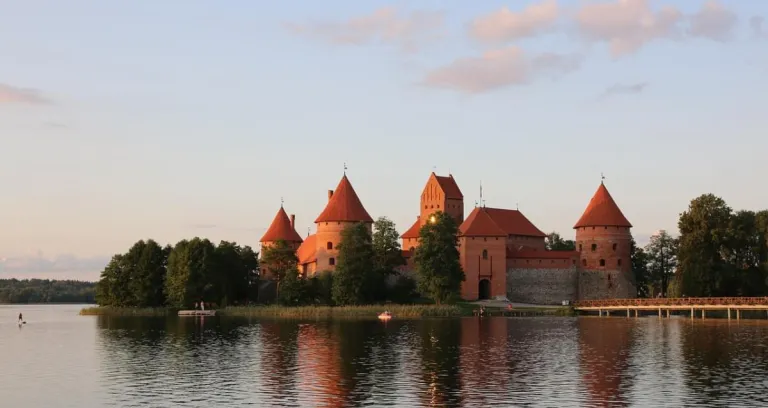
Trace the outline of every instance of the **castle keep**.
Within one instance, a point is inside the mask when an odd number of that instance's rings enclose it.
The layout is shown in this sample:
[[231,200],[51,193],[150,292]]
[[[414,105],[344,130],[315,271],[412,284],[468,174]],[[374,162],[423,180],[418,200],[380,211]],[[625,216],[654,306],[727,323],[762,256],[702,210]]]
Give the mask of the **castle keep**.
[[[558,304],[565,300],[636,297],[630,262],[631,226],[602,182],[574,227],[577,247],[575,251],[550,251],[545,249],[545,234],[518,210],[477,206],[464,219],[464,197],[453,176],[437,176],[433,171],[422,191],[417,219],[401,237],[403,253],[408,261],[403,273],[413,272],[413,254],[419,243],[419,230],[439,210],[454,217],[459,225],[459,243],[460,261],[466,276],[461,289],[462,299],[475,300],[504,296],[515,302],[542,304]],[[362,222],[372,229],[372,220],[345,174],[334,191],[329,189],[326,207],[315,220],[316,232],[302,240],[295,230],[294,215],[288,216],[282,206],[261,241],[264,248],[281,239],[296,247],[301,273],[308,277],[319,271],[335,270],[338,243],[343,229],[352,224]]]

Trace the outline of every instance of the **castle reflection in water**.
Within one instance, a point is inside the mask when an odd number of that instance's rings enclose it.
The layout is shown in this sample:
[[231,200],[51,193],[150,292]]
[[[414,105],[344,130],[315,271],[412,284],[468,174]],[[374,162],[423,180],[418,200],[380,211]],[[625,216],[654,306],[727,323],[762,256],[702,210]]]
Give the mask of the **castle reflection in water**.
[[690,321],[686,319],[562,318],[469,318],[379,322],[375,321],[343,320],[310,322],[236,319],[147,319],[102,317],[98,322],[102,369],[116,378],[105,382],[110,394],[123,395],[124,401],[154,405],[161,401],[190,399],[228,406],[241,404],[338,407],[370,405],[399,406],[491,406],[515,404],[542,406],[628,406],[633,404],[675,406],[694,404],[721,405],[755,404],[766,397],[757,388],[768,374],[768,358],[764,340],[768,326],[759,322]]

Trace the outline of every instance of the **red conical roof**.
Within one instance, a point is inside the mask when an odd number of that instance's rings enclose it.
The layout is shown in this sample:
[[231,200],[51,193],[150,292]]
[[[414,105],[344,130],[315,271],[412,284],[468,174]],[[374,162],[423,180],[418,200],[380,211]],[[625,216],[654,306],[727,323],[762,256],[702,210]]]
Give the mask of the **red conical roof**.
[[460,235],[464,236],[497,237],[506,237],[507,233],[495,222],[484,207],[476,207],[459,227]]
[[583,214],[574,227],[575,228],[594,226],[606,226],[633,227],[623,214],[602,182],[592,198]]
[[259,242],[274,242],[280,240],[284,240],[288,242],[302,242],[301,238],[292,225],[290,220],[283,207],[281,206],[269,228]]
[[373,220],[365,209],[345,174],[336,188],[322,213],[316,218],[315,223],[324,222],[336,222],[340,221],[351,222],[373,222]]

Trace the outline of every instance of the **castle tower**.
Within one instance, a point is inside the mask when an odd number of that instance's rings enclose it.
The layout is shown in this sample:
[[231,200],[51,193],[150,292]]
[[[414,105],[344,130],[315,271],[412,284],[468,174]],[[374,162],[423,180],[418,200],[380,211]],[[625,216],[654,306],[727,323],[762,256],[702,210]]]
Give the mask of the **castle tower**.
[[437,176],[433,171],[425,186],[421,195],[420,206],[420,226],[425,225],[428,221],[430,215],[436,212],[441,211],[450,215],[456,219],[457,225],[461,225],[464,219],[463,195],[452,175],[446,176]]
[[302,243],[302,239],[295,230],[295,215],[291,214],[289,218],[282,205],[281,206],[267,231],[263,236],[260,241],[262,248],[268,247],[280,240],[284,240],[295,249]]
[[463,195],[452,175],[446,176],[438,176],[432,172],[422,192],[420,202],[420,213],[415,222],[401,237],[402,241],[402,248],[407,251],[418,246],[418,241],[420,229],[429,221],[431,215],[439,211],[441,211],[453,216],[456,221],[457,225],[461,225],[464,219]]
[[494,220],[485,207],[476,207],[459,227],[459,242],[460,262],[465,274],[465,280],[462,284],[461,291],[461,297],[466,300],[490,299],[496,296],[506,296],[506,255],[507,251],[506,242],[507,233]]
[[580,256],[579,299],[616,298],[636,298],[636,290],[631,268],[631,225],[609,193],[602,181],[581,217],[575,225],[576,243]]
[[335,190],[328,190],[328,202],[325,208],[315,221],[318,230],[315,235],[316,245],[316,271],[335,270],[336,260],[339,253],[337,247],[341,240],[341,232],[347,227],[359,222],[366,223],[370,231],[372,228],[373,220],[362,204],[346,175],[344,175]]

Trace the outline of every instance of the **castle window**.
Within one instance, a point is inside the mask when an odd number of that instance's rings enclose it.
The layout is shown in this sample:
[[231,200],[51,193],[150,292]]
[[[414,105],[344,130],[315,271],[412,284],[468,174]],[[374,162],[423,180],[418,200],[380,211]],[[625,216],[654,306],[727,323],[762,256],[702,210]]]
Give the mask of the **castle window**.
[[487,237],[484,237],[484,241],[487,241]]
[[335,264],[335,258],[331,257],[330,259],[329,257],[329,264],[330,266],[334,266]]
[[538,262],[540,265],[542,262],[541,258]]
[[574,260],[576,259],[572,260],[572,264],[575,265],[576,265],[576,260]]
[[591,251],[594,251],[592,252],[596,251],[597,247],[597,244],[592,244],[591,247]]
[[617,245],[615,242],[612,246],[612,248],[615,252],[617,249]]
[[609,228],[606,226],[603,228],[606,230]]
[[429,206],[425,205],[425,209],[428,209],[428,207]]
[[604,259],[600,259],[599,263],[601,267],[604,267],[605,265],[605,261]]
[[439,203],[436,207],[438,210],[440,207]]
[[617,261],[618,266],[621,266],[622,265],[622,261],[623,260],[619,259]]
[[526,260],[526,264],[529,264],[529,260]]
[[333,249],[333,245],[332,242],[327,242],[327,250],[331,250]]
[[488,254],[487,250],[484,249],[482,252],[482,258],[484,259],[488,259]]
[[582,250],[582,244],[579,244],[579,252],[583,251]]
[[430,208],[433,209],[434,207],[434,205],[430,205]]
[[584,259],[582,260],[582,264],[585,268],[587,266],[587,262],[586,259]]
[[592,230],[595,230],[595,227],[593,225]]

